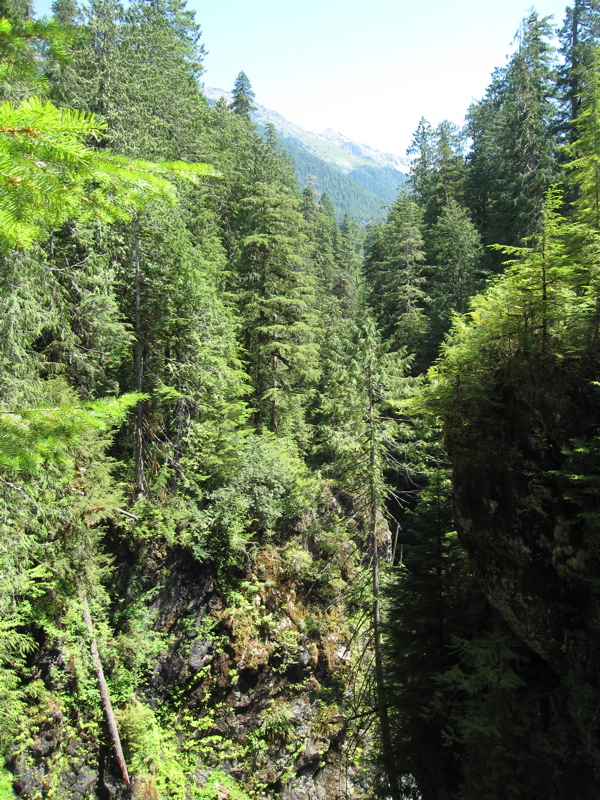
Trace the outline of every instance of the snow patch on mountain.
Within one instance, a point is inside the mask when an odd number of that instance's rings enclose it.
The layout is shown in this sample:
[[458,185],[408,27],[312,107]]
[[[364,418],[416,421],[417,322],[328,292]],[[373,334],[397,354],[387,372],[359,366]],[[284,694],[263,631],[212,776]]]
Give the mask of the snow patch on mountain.
[[359,143],[332,129],[328,128],[320,135],[322,139],[351,154],[376,163],[384,167],[390,167],[398,170],[406,173],[410,164],[410,159],[387,153],[383,153],[367,145]]

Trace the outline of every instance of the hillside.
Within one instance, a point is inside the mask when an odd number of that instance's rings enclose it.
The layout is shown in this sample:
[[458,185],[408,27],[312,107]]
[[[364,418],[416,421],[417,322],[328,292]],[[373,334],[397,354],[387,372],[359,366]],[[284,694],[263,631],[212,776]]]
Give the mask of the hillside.
[[[371,219],[381,219],[385,214],[385,207],[391,204],[397,196],[398,186],[407,179],[409,160],[392,154],[382,153],[366,145],[358,143],[338,132],[328,129],[321,134],[312,133],[291,122],[277,112],[257,103],[252,117],[259,130],[264,130],[269,123],[274,126],[283,145],[293,159],[297,179],[301,188],[306,184],[309,174],[314,179],[317,191],[328,193],[340,220],[346,212],[355,220],[364,223]],[[205,88],[204,92],[208,100],[213,103],[221,97],[231,102],[232,94],[221,89]]]

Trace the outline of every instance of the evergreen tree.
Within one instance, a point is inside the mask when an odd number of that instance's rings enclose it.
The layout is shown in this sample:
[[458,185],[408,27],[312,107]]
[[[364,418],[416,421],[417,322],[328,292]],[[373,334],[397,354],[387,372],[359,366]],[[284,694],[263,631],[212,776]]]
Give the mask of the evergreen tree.
[[274,130],[268,130],[266,139],[261,139],[247,119],[222,105],[215,109],[216,135],[215,144],[224,156],[217,156],[217,165],[225,177],[216,190],[221,196],[219,203],[226,249],[230,260],[229,286],[240,311],[241,321],[241,341],[245,351],[247,367],[253,386],[252,403],[255,409],[254,420],[258,429],[264,426],[281,434],[304,436],[304,407],[316,381],[318,364],[314,320],[314,282],[309,263],[310,254],[306,245],[306,224],[300,211],[301,203],[290,160],[283,154]]
[[452,200],[458,202],[462,201],[465,169],[464,146],[464,135],[454,123],[443,121],[433,130],[426,120],[422,119],[419,124],[407,153],[414,156],[410,169],[411,173],[410,182],[413,196],[424,212],[424,219],[427,224],[433,224],[444,207]]
[[434,193],[435,155],[435,148],[434,133],[430,123],[422,117],[412,139],[411,144],[407,151],[407,155],[413,156],[410,169],[411,183],[411,189],[422,207],[426,207]]
[[281,188],[267,184],[256,184],[253,195],[242,204],[247,209],[249,233],[241,242],[237,270],[239,278],[238,300],[242,316],[249,373],[253,382],[256,411],[255,420],[259,427],[264,424],[272,430],[289,427],[298,429],[299,417],[307,390],[316,377],[316,353],[310,322],[311,299],[313,290],[301,256],[302,238],[302,218],[297,210],[295,200]]
[[343,491],[349,493],[353,501],[353,517],[359,521],[363,547],[369,552],[371,569],[371,625],[373,633],[375,692],[382,744],[383,766],[387,782],[386,791],[399,800],[401,796],[395,755],[393,751],[387,706],[388,702],[384,668],[381,623],[381,574],[384,570],[380,561],[389,533],[386,520],[386,498],[391,490],[386,478],[387,473],[398,467],[396,441],[402,430],[402,423],[395,417],[393,408],[410,390],[405,374],[408,360],[403,353],[390,353],[380,337],[372,320],[368,319],[354,330],[353,341],[338,342],[340,350],[329,355],[330,364],[322,398],[319,446],[330,462],[325,469]]
[[[570,403],[578,410],[588,373],[597,360],[598,311],[594,136],[595,121],[586,112],[594,106],[594,86],[582,99],[583,134],[574,168],[583,191],[572,220],[562,216],[563,198],[557,190],[548,191],[539,233],[530,240],[530,247],[501,247],[511,259],[504,275],[474,300],[468,318],[456,318],[441,360],[431,373],[431,405],[443,419],[446,445],[463,473],[499,476],[499,463],[527,488],[519,492],[518,522],[510,531],[526,530],[520,541],[542,542],[545,521],[564,513],[563,494],[585,505],[576,521],[577,536],[586,536],[584,519],[595,520],[595,510],[586,507],[585,494],[593,506],[596,500],[593,476],[578,467],[594,453],[595,424],[591,439],[577,441],[575,458],[570,446],[559,455],[560,447],[552,449],[550,432],[543,433],[537,411],[544,403],[536,400],[535,413],[511,418],[527,421],[523,434],[517,432],[506,412],[533,395]],[[587,712],[598,690],[579,666],[585,658],[581,653],[558,671],[547,649],[538,648],[539,638],[531,639],[520,612],[505,615],[521,643],[495,623],[486,634],[460,635],[453,647],[459,665],[438,676],[439,693],[431,708],[447,721],[448,744],[459,749],[462,777],[455,796],[473,798],[482,794],[481,764],[490,764],[498,778],[485,786],[486,797],[502,797],[508,790],[515,798],[587,796],[598,779],[600,761],[595,747],[587,750],[575,768],[572,753],[581,751],[575,743],[584,728],[586,739],[596,724]],[[540,604],[536,619],[544,619],[557,589],[537,594],[532,585],[529,590]],[[464,525],[461,535],[471,554],[481,560],[480,541]],[[496,536],[484,547],[486,570],[503,562],[504,555],[492,556]],[[502,758],[494,747],[488,752],[486,742],[501,742]],[[542,558],[537,551],[529,557],[537,566]],[[585,550],[594,559],[597,551],[591,544]],[[578,411],[570,423],[579,431]],[[555,468],[542,460],[551,454]],[[516,772],[526,777],[518,781],[511,780]],[[589,160],[582,156],[588,146],[591,150]],[[533,656],[522,643],[539,652]],[[578,617],[582,632],[587,625]],[[578,700],[587,696],[587,706]],[[579,607],[579,599],[568,608]]]
[[580,115],[580,94],[586,82],[585,73],[592,65],[594,51],[600,39],[600,6],[596,0],[574,0],[573,7],[566,7],[564,23],[559,32],[561,51],[564,61],[559,70],[559,98],[562,104],[562,115],[561,124],[563,137],[568,142],[573,142],[575,137],[574,122]]
[[32,409],[3,407],[0,416],[0,506],[2,510],[0,528],[0,601],[3,611],[0,657],[0,694],[3,710],[0,716],[0,743],[4,754],[8,745],[12,745],[27,708],[27,667],[24,658],[36,648],[33,631],[55,637],[55,619],[69,607],[79,606],[79,589],[95,594],[101,593],[101,580],[106,564],[99,547],[103,524],[121,512],[122,495],[111,473],[112,464],[106,453],[114,426],[121,423],[135,397],[80,405],[76,396],[62,381],[47,381],[39,400],[45,400],[45,408]]
[[429,300],[428,315],[430,322],[430,333],[428,340],[429,360],[433,361],[443,337],[449,326],[451,312],[466,313],[469,298],[476,293],[481,284],[481,275],[477,270],[482,254],[480,237],[465,208],[452,199],[442,212],[428,234],[431,263],[436,265],[428,270],[426,289]]
[[585,79],[584,87],[578,99],[578,108],[580,115],[572,122],[572,143],[563,149],[569,160],[566,166],[577,212],[577,218],[595,231],[600,230],[600,145],[599,141],[600,123],[600,83],[598,72],[600,65],[600,54],[597,49],[591,59],[591,64],[582,75]]
[[337,251],[338,271],[333,287],[333,294],[340,302],[344,310],[344,315],[356,322],[364,303],[362,280],[362,270],[364,234],[357,222],[351,219],[348,214],[345,214],[341,224]]
[[67,28],[73,26],[81,21],[80,10],[76,0],[53,0],[52,7],[52,16],[61,28]]
[[315,245],[314,272],[326,294],[330,295],[333,290],[337,272],[337,255],[339,248],[339,227],[331,199],[327,193],[323,193],[319,200],[318,208],[319,212],[316,226],[312,238]]
[[318,213],[317,196],[313,185],[311,181],[308,180],[302,192],[302,214],[306,223],[310,227],[316,222]]
[[393,739],[398,771],[408,791],[412,781],[418,793],[409,795],[429,800],[459,796],[460,768],[457,753],[446,747],[443,726],[438,709],[431,708],[431,698],[435,695],[438,676],[450,667],[454,659],[450,647],[453,637],[466,634],[472,626],[484,599],[477,596],[464,554],[453,529],[451,498],[452,492],[448,467],[434,432],[424,420],[416,422],[421,447],[420,459],[416,464],[416,479],[420,488],[418,502],[402,516],[402,534],[399,543],[399,563],[388,589],[390,600],[386,625],[386,645]]
[[241,71],[236,78],[233,90],[233,100],[231,106],[232,110],[240,116],[250,119],[250,113],[256,108],[253,104],[255,96],[249,79],[245,72]]
[[203,151],[201,132],[209,109],[197,83],[202,70],[203,49],[199,42],[200,32],[191,12],[178,0],[166,0],[154,3],[134,3],[125,11],[117,2],[94,0],[84,14],[85,33],[73,50],[70,68],[54,81],[53,97],[62,104],[102,115],[107,127],[104,144],[116,152],[134,158],[197,161]]
[[379,228],[374,230],[371,251],[366,260],[366,276],[370,301],[385,338],[390,340],[396,348],[406,347],[411,353],[420,353],[427,326],[425,309],[424,270],[425,259],[423,231],[423,214],[420,208],[406,192],[401,192],[396,202],[391,208],[386,222]]
[[[62,224],[69,215],[84,216],[86,212],[113,218],[127,216],[126,208],[135,204],[140,195],[152,191],[173,200],[175,188],[163,178],[164,174],[210,172],[202,168],[190,169],[181,164],[160,166],[142,162],[135,165],[121,159],[98,154],[86,145],[86,139],[99,137],[104,127],[92,114],[57,108],[50,102],[31,97],[17,106],[7,101],[1,107],[0,159],[4,189],[0,209],[3,246],[27,245],[39,236],[44,227]],[[25,81],[27,91],[43,88],[37,80],[36,45],[44,40],[65,42],[55,24],[22,22],[15,27],[6,19],[1,19],[3,30],[0,71],[6,77]]]
[[[549,41],[552,31],[547,19],[533,13],[523,21],[518,33],[518,47],[507,66],[497,70],[483,100],[470,107],[467,130],[473,142],[469,157],[469,167],[466,194],[467,204],[480,231],[484,245],[496,244],[516,245],[540,227],[545,192],[557,177],[555,132],[557,123],[556,105],[553,100],[555,83],[555,53]],[[488,264],[498,270],[498,258],[488,254]]]
[[302,214],[305,221],[304,231],[306,236],[305,255],[309,270],[315,281],[316,301],[320,310],[329,307],[337,272],[336,250],[338,223],[328,210],[324,212],[315,192],[311,185],[307,184],[302,194]]

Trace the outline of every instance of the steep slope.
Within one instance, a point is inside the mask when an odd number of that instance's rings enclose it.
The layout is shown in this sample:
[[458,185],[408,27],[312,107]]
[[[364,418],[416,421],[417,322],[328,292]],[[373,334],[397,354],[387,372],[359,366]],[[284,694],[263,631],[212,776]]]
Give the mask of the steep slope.
[[[371,219],[380,219],[386,214],[386,206],[392,202],[397,190],[397,182],[393,189],[385,186],[385,194],[378,185],[377,178],[370,180],[375,189],[369,186],[369,173],[356,171],[346,174],[331,164],[307,150],[295,139],[281,138],[282,144],[292,158],[299,186],[304,187],[310,178],[319,194],[326,193],[330,196],[335,210],[340,219],[346,212],[352,218],[363,223]],[[382,171],[381,183],[385,180],[386,174]],[[365,166],[361,170],[373,169]]]
[[[599,443],[597,315],[581,286],[588,256],[585,250],[575,248],[566,255],[564,235],[568,225],[549,216],[533,250],[512,266],[484,295],[474,299],[470,318],[456,323],[443,356],[431,373],[434,404],[444,420],[445,443],[453,464],[455,522],[460,539],[475,565],[484,594],[520,640],[548,666],[554,682],[544,730],[560,731],[568,757],[561,765],[563,788],[556,777],[556,798],[576,797],[580,800],[599,796],[600,770],[597,709],[600,701],[598,632],[600,627],[600,562],[598,500]],[[548,279],[544,271],[551,247],[553,263]],[[560,763],[557,744],[552,744],[554,761]],[[528,678],[530,687],[539,676]]]

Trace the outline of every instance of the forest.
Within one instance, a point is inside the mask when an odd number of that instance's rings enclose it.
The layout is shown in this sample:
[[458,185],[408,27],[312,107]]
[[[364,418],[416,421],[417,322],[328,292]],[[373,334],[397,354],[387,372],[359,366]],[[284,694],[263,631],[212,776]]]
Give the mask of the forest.
[[244,72],[235,81],[232,103],[208,104],[202,92],[203,47],[199,25],[183,0],[87,0],[55,0],[51,17],[36,19],[28,0],[0,0],[0,800],[376,800],[598,800],[600,781],[600,0],[575,0],[558,27],[532,10],[521,23],[512,53],[467,115],[466,127],[422,120],[413,137],[411,174],[381,221],[362,225],[347,215],[341,221],[314,179],[298,187],[292,163],[271,127],[259,132],[250,119],[255,94]]

